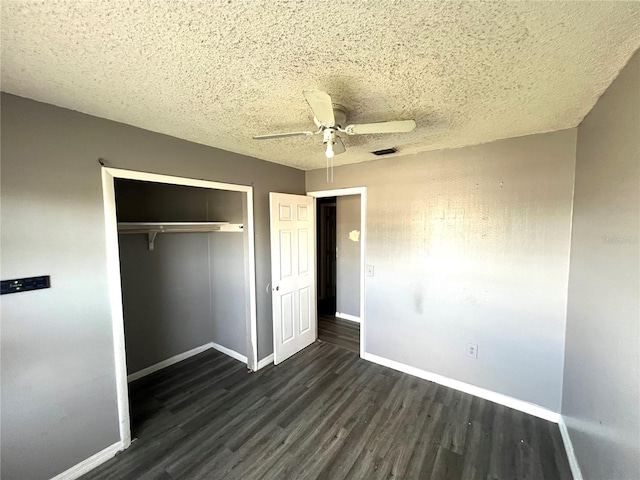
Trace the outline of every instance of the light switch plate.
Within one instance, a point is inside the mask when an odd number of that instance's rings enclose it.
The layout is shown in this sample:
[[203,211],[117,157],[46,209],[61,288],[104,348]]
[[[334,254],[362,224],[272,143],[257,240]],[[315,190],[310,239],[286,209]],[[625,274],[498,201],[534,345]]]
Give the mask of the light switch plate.
[[374,277],[374,266],[372,265],[366,265],[366,276],[369,277]]

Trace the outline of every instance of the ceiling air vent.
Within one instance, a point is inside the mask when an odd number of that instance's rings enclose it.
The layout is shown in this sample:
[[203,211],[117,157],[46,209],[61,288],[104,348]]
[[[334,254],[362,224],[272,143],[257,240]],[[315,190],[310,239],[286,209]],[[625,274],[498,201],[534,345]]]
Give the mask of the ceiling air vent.
[[398,150],[394,147],[395,148],[391,148],[379,150],[371,152],[372,153],[377,156],[380,156],[389,155],[397,152]]

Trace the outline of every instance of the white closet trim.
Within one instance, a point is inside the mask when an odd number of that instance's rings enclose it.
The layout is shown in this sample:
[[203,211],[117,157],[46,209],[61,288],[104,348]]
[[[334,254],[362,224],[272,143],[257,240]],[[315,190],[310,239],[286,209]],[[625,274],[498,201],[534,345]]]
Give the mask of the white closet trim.
[[212,189],[242,192],[246,194],[243,199],[243,212],[245,217],[242,231],[245,238],[245,281],[247,296],[245,300],[248,326],[247,353],[248,368],[254,371],[258,369],[257,348],[257,336],[255,250],[253,206],[253,186],[248,186],[194,179],[105,167],[101,169],[102,176],[108,283],[113,335],[116,387],[121,445],[121,449],[129,448],[131,441],[124,328],[118,240],[118,227],[115,198],[115,178],[120,178],[150,182],[188,186]]

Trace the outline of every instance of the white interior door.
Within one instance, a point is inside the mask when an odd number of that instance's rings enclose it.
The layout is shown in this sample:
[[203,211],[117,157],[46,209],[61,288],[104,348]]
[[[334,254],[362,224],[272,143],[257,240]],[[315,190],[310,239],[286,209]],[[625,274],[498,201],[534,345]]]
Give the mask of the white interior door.
[[311,197],[271,192],[270,197],[270,212],[273,324],[274,332],[274,364],[279,363],[313,343],[317,337],[316,311],[315,241],[315,228],[314,199]]

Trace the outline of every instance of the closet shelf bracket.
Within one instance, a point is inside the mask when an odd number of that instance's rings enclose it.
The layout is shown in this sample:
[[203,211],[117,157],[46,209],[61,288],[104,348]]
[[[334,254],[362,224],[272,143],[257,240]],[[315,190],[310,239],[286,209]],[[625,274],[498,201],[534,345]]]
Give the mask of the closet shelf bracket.
[[154,245],[155,239],[158,233],[158,232],[153,231],[155,232],[149,232],[148,235],[148,249],[151,251],[155,250],[154,249]]

